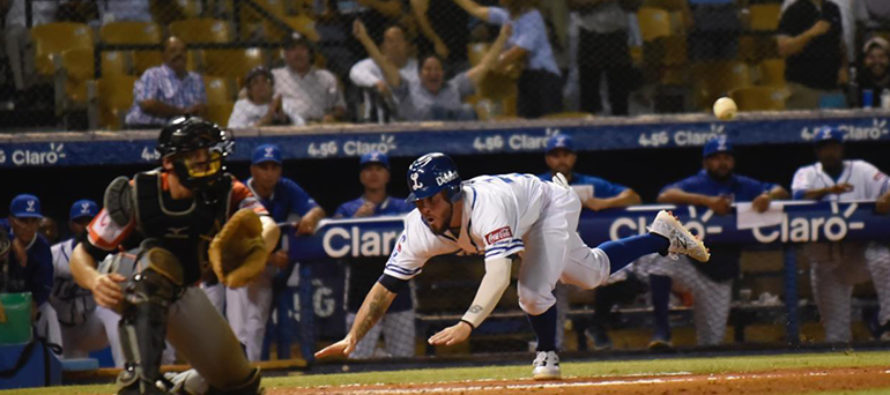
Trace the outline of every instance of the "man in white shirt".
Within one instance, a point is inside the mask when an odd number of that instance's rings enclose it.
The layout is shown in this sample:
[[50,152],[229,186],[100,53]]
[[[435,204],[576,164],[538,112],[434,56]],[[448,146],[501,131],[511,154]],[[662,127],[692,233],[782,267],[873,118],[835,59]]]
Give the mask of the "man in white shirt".
[[[880,307],[876,325],[871,328],[874,336],[890,342],[890,251],[886,243],[872,242],[847,242],[840,243],[819,242],[806,245],[804,250],[810,262],[813,293],[825,331],[825,341],[830,342],[849,342],[851,338],[851,301],[853,285],[867,280],[870,276],[876,290]],[[826,126],[816,130],[814,135],[815,151],[819,162],[799,168],[794,176],[791,188],[794,199],[839,202],[876,201],[876,212],[883,214],[890,212],[890,179],[881,171],[871,164],[862,160],[843,160],[842,132]]]
[[[418,74],[418,66],[416,58],[409,55],[409,44],[405,37],[405,31],[398,25],[392,25],[384,31],[380,49],[384,57],[398,69],[401,77],[410,83],[417,83],[419,79]],[[350,80],[357,86],[363,88],[374,89],[385,98],[389,98],[391,93],[381,69],[372,58],[368,57],[356,63],[351,69],[349,75]],[[370,100],[366,92],[364,99],[367,104]]]
[[324,69],[319,69],[313,66],[314,50],[311,43],[304,37],[298,33],[294,33],[286,37],[284,44],[286,66],[272,70],[272,74],[277,82],[275,86],[275,94],[287,98],[293,99],[298,113],[306,122],[335,122],[342,119],[346,114],[345,102],[336,77],[330,72]]
[[245,85],[247,96],[238,100],[235,104],[228,122],[228,128],[241,128],[274,125],[304,125],[305,121],[299,114],[295,101],[291,98],[285,98],[279,95],[273,97],[274,78],[271,72],[264,66],[258,66],[250,71],[245,78]]
[[587,247],[576,232],[582,203],[561,174],[556,175],[553,182],[545,182],[530,174],[508,174],[478,177],[462,183],[454,162],[443,153],[430,153],[415,160],[408,169],[409,200],[417,207],[406,216],[404,229],[385,267],[383,274],[364,300],[350,331],[344,339],[316,353],[318,358],[338,354],[349,355],[364,336],[384,314],[398,292],[406,287],[410,279],[419,274],[428,260],[434,256],[459,252],[484,256],[485,272],[471,306],[458,323],[439,332],[427,340],[432,345],[449,346],[465,341],[493,310],[510,283],[511,265],[517,256],[522,256],[517,285],[520,307],[526,313],[538,340],[533,372],[534,379],[557,379],[561,377],[556,347],[557,316],[553,291],[558,281],[589,289],[605,283],[610,276],[640,256],[653,253],[687,254],[698,260],[706,261],[710,258],[706,248],[668,212],[660,211],[647,234],[604,243],[595,248]]

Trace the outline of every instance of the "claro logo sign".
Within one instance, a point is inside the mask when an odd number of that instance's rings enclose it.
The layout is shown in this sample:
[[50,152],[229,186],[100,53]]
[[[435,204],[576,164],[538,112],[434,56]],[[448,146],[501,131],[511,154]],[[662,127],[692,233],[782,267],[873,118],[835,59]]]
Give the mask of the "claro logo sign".
[[388,256],[390,253],[393,245],[402,230],[382,231],[363,229],[358,226],[340,227],[342,226],[334,226],[326,230],[322,238],[322,244],[324,251],[329,257],[336,258],[340,258],[348,256],[355,257],[365,257]]
[[15,166],[31,166],[54,165],[58,163],[67,156],[65,150],[64,143],[50,143],[46,149],[16,149],[9,151],[0,150],[0,166],[9,162]]
[[754,238],[760,243],[769,243],[777,241],[786,242],[800,242],[839,241],[845,238],[849,230],[859,230],[864,228],[864,223],[860,221],[853,222],[848,220],[859,206],[855,203],[849,204],[844,211],[840,212],[837,202],[831,202],[831,214],[826,216],[804,217],[789,218],[785,212],[783,220],[778,227],[756,228],[752,230]]

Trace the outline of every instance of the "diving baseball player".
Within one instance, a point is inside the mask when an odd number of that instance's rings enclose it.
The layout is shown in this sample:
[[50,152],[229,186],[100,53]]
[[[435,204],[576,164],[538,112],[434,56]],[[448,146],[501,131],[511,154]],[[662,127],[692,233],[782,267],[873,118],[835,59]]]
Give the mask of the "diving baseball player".
[[434,256],[461,251],[483,255],[486,269],[472,304],[459,322],[437,333],[428,339],[429,344],[450,346],[464,341],[487,318],[510,283],[510,269],[514,259],[520,259],[518,286],[519,305],[526,313],[537,338],[537,352],[532,371],[534,379],[555,379],[561,377],[556,347],[556,313],[553,289],[559,280],[588,290],[605,282],[609,276],[640,256],[652,253],[688,254],[697,260],[708,261],[709,254],[701,241],[697,240],[668,211],[659,212],[647,234],[604,243],[594,249],[587,246],[576,233],[582,203],[560,174],[553,182],[545,182],[530,174],[511,174],[477,177],[462,183],[456,166],[448,156],[440,153],[430,153],[415,160],[408,169],[409,200],[417,207],[406,216],[404,229],[382,275],[366,297],[346,338],[316,353],[316,358],[337,354],[350,355],[356,345],[382,316],[399,291],[403,290],[410,279],[419,274],[427,260]]
[[[825,341],[830,342],[849,342],[851,338],[851,302],[853,285],[868,280],[870,275],[876,291],[880,307],[878,318],[879,327],[873,335],[885,341],[890,340],[890,253],[886,242],[856,242],[846,241],[839,243],[820,242],[805,245],[804,251],[810,261],[812,290],[825,331]],[[844,160],[843,134],[838,130],[827,126],[816,129],[814,136],[815,154],[819,162],[799,168],[795,174],[791,185],[793,198],[835,202],[876,201],[876,211],[883,214],[890,212],[890,187],[888,177],[873,165],[862,160]]]
[[[71,259],[72,274],[79,285],[91,291],[98,305],[120,311],[120,340],[126,361],[125,368],[118,377],[119,393],[164,393],[176,391],[248,394],[260,392],[260,371],[251,367],[229,326],[196,285],[203,271],[212,270],[220,282],[230,287],[244,286],[263,270],[270,251],[278,241],[279,229],[266,211],[245,186],[224,170],[223,162],[233,146],[230,137],[216,125],[196,117],[177,117],[161,130],[156,149],[161,154],[161,168],[136,174],[132,179],[118,177],[106,189],[103,209],[88,226],[88,238],[74,249]],[[165,337],[194,368],[170,380],[162,376],[159,368]],[[127,245],[136,240],[142,240],[138,247],[116,255],[98,270],[95,264],[121,245]]]

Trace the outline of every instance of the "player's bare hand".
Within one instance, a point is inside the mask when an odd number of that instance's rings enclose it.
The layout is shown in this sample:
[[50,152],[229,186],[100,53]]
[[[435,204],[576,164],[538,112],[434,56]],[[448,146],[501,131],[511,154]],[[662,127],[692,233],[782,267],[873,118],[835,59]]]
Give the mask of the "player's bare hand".
[[755,211],[759,213],[766,212],[764,211],[768,210],[771,202],[771,198],[768,194],[764,193],[756,197],[752,202],[752,206]]
[[443,59],[447,59],[450,53],[450,50],[445,43],[440,40],[436,40],[434,44],[434,50],[437,55]]
[[348,334],[344,339],[330,345],[319,351],[314,354],[315,358],[319,359],[338,355],[347,356],[351,354],[354,350],[357,342],[351,338]]
[[827,188],[829,194],[841,194],[849,192],[854,190],[854,186],[848,183],[840,183]]
[[123,291],[120,284],[126,281],[126,278],[117,273],[111,273],[109,274],[102,274],[97,277],[91,290],[95,300],[101,306],[108,308],[113,309],[120,303],[123,298]]
[[461,321],[456,324],[440,331],[428,339],[428,343],[432,345],[440,345],[451,346],[463,342],[470,336],[472,329],[468,323]]
[[731,204],[732,202],[730,198],[726,196],[714,196],[709,199],[707,206],[717,214],[720,215],[725,215],[731,212],[732,208]]
[[807,31],[813,36],[820,36],[828,32],[831,28],[831,24],[827,21],[823,20],[819,20]]
[[373,202],[367,201],[355,211],[354,217],[367,217],[373,215],[375,210],[376,206]]
[[283,250],[279,250],[270,254],[267,263],[269,265],[274,266],[280,269],[284,269],[288,267],[289,259],[287,252]]
[[370,39],[365,26],[360,19],[355,19],[353,23],[353,34],[356,39],[361,42],[364,40]]
[[296,227],[296,235],[299,236],[306,235],[310,235],[314,233],[316,228],[317,222],[308,220],[303,218]]
[[875,209],[878,214],[885,214],[890,213],[890,195],[886,195],[877,199]]

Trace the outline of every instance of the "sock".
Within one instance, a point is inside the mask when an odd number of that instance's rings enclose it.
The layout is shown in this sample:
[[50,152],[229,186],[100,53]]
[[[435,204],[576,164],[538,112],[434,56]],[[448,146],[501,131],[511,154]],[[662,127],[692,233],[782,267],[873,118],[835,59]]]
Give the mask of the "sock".
[[545,312],[539,315],[535,316],[527,314],[528,319],[537,337],[537,351],[556,351],[556,340],[557,312],[555,304]]
[[671,283],[671,277],[656,275],[650,275],[650,285],[652,301],[654,313],[654,327],[656,336],[663,336],[667,339],[670,339],[669,312],[669,306]]
[[659,253],[667,250],[670,245],[669,240],[661,235],[649,234],[634,236],[613,241],[609,241],[601,244],[597,247],[606,253],[609,258],[610,264],[610,274],[617,272],[639,257],[653,253]]

